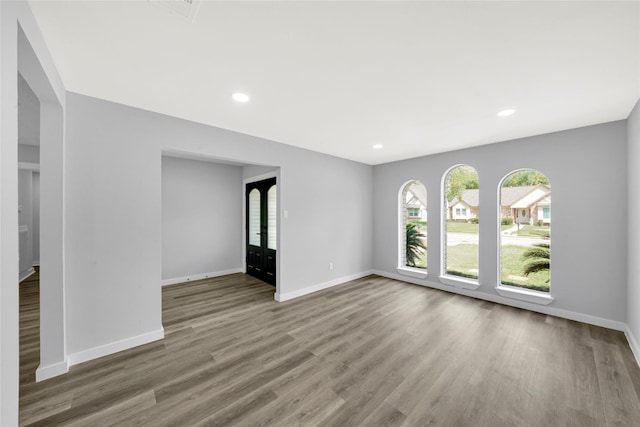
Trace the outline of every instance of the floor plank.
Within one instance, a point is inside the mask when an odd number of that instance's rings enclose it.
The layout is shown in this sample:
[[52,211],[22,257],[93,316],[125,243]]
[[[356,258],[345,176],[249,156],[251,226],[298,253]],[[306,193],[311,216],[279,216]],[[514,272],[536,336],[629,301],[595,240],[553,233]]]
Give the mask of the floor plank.
[[35,371],[39,362],[39,273],[20,284],[20,424],[24,426],[89,425],[106,426],[161,425],[200,426],[273,426],[316,425],[331,426],[504,425],[527,426],[552,425],[640,425],[640,372],[623,333],[374,276],[370,276],[280,304],[273,300],[274,287],[239,273],[164,287],[162,296],[165,339],[72,367],[68,374],[35,384]]

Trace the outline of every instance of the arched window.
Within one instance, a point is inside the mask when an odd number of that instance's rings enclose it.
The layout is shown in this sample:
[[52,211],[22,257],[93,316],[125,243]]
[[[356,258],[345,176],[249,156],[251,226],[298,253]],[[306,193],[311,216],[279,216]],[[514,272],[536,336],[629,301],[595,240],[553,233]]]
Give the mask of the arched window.
[[513,172],[504,178],[500,186],[499,202],[500,216],[500,269],[501,285],[523,288],[548,293],[550,289],[550,265],[551,187],[549,181],[545,175],[538,171],[528,169]]
[[260,191],[255,188],[250,191],[249,196],[249,204],[248,209],[250,213],[249,216],[249,244],[256,246],[260,246],[261,237],[260,228]]
[[425,187],[418,181],[410,181],[401,188],[399,196],[400,200],[399,261],[399,269],[427,269],[427,192]]
[[477,281],[479,270],[479,181],[477,172],[473,167],[466,165],[459,165],[451,168],[443,177],[443,233],[442,256],[442,273],[441,278],[446,283],[447,275],[451,279],[463,279],[469,281]]

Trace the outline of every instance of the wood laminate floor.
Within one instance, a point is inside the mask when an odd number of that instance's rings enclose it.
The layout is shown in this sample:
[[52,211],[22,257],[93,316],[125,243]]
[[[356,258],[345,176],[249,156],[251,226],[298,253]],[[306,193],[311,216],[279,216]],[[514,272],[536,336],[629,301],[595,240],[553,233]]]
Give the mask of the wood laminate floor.
[[164,340],[71,367],[69,374],[34,384],[38,343],[37,280],[21,284],[21,357],[20,418],[22,425],[258,426],[320,425],[325,426],[421,426],[426,425],[467,426],[640,426],[640,373],[623,333],[373,276],[280,304],[273,300],[274,288],[245,275],[238,274],[163,288]]

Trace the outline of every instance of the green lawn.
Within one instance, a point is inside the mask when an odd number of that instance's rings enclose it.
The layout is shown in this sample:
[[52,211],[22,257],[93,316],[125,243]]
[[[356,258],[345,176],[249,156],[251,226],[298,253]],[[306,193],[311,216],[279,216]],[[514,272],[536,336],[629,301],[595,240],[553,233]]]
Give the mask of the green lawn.
[[[523,273],[525,262],[523,254],[528,248],[520,246],[510,245],[501,247],[501,282],[506,285],[521,287],[549,292],[549,272],[537,272],[525,277]],[[448,246],[446,255],[447,261],[447,274],[475,279],[478,279],[478,245],[472,244],[459,244],[461,245]],[[472,233],[477,232],[478,224],[448,222],[448,231],[465,233]],[[521,229],[522,235],[533,236],[540,236],[550,229],[546,226],[526,226]],[[416,264],[416,268],[426,268],[426,250]],[[426,234],[426,225],[422,223],[420,228],[422,233]],[[503,226],[502,229],[511,227]]]
[[447,264],[447,274],[477,279],[478,277],[478,245],[472,244],[459,244],[461,245],[449,246],[447,248],[446,256]]
[[[549,291],[549,272],[540,272],[531,274],[526,278],[523,273],[525,261],[522,256],[524,252],[527,248],[519,246],[503,246],[501,253],[501,263],[502,269],[501,280],[503,284],[543,291]],[[477,272],[472,270],[478,270],[478,245],[466,244],[447,247],[447,274],[478,279]]]
[[542,226],[522,225],[518,233],[514,233],[520,236],[537,237],[548,238],[550,233],[550,226]]
[[479,224],[468,223],[462,222],[447,221],[447,232],[464,233],[477,234],[479,229]]
[[549,271],[534,273],[525,278],[523,272],[525,261],[522,256],[527,248],[519,246],[502,246],[501,255],[501,280],[503,284],[516,286],[543,291],[549,291]]
[[427,252],[425,251],[421,254],[423,255],[419,257],[416,263],[415,268],[426,268],[426,260]]

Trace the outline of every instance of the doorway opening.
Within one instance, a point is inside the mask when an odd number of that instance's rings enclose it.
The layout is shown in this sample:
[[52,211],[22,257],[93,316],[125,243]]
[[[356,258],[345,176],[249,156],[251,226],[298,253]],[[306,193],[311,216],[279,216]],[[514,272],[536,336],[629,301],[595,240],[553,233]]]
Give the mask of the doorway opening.
[[[277,180],[280,185],[280,171],[278,166],[251,164],[235,159],[212,157],[207,155],[174,149],[162,149],[161,163],[162,286],[199,281],[210,281],[216,277],[242,273],[247,273],[275,287],[272,291],[278,292],[278,258],[275,251],[280,247],[279,226],[280,186],[274,185]],[[264,188],[264,205],[262,222],[258,217],[257,230],[252,229],[257,223],[248,221],[247,208],[255,202],[247,199],[247,184],[253,188],[261,185],[260,181],[270,182],[269,188]],[[268,268],[258,266],[260,273],[255,268],[254,262],[247,265],[248,251],[251,257],[259,256],[269,263]]]
[[[63,198],[64,186],[64,89],[50,63],[44,67],[23,28],[19,23],[17,29],[17,65],[16,74],[18,110],[17,136],[18,148],[19,220],[22,233],[23,244],[18,244],[20,279],[27,279],[21,284],[17,283],[19,298],[25,294],[30,296],[29,334],[31,353],[23,358],[20,352],[23,342],[20,342],[18,358],[21,367],[24,361],[30,366],[28,377],[20,376],[20,383],[44,380],[68,372],[66,347],[64,281],[64,202]],[[17,326],[22,339],[24,306],[20,306]],[[28,281],[31,287],[28,292],[22,292],[22,285],[27,286]]]
[[40,101],[22,75],[18,72],[18,187],[19,281],[19,321],[20,385],[35,382],[36,371],[40,362],[40,273],[39,269],[40,261]]
[[246,184],[245,192],[246,202],[246,273],[276,287],[277,224],[278,213],[277,202],[277,183],[275,177]]

